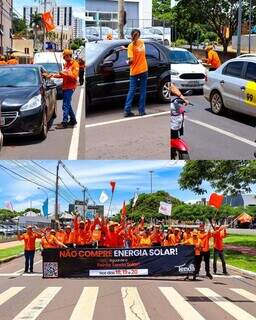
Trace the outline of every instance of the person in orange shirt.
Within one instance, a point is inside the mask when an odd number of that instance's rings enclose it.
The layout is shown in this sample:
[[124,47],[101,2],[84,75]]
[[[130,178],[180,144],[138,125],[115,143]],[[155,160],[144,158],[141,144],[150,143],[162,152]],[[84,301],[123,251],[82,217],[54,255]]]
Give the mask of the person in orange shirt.
[[130,85],[128,94],[125,105],[124,112],[124,117],[131,117],[135,115],[131,110],[134,97],[135,96],[138,83],[140,84],[140,91],[139,108],[138,108],[140,117],[145,115],[146,94],[147,88],[148,70],[148,66],[146,56],[146,50],[145,46],[144,41],[140,39],[140,30],[134,29],[131,34],[132,43],[128,47],[128,62],[130,66]]
[[39,233],[35,232],[33,232],[32,226],[28,226],[27,229],[26,233],[22,234],[23,235],[18,234],[18,240],[23,240],[24,242],[24,246],[25,264],[25,268],[24,272],[27,273],[29,269],[32,274],[33,272],[34,259],[35,251],[35,243],[37,238],[41,238],[41,236]]
[[183,236],[182,240],[183,242],[191,238],[192,238],[192,232],[191,228],[185,228],[187,229],[183,232]]
[[218,258],[218,255],[221,260],[222,264],[223,274],[228,275],[223,250],[224,246],[223,245],[223,240],[227,235],[226,229],[225,227],[221,227],[217,225],[214,228],[213,236],[214,240],[214,250],[213,269],[215,275],[217,272],[217,256]]
[[18,60],[16,59],[14,55],[11,55],[10,59],[7,61],[7,64],[12,65],[18,64]]
[[87,220],[86,224],[84,221],[80,221],[78,225],[78,228],[75,227],[74,230],[74,242],[76,245],[76,247],[91,247],[92,245],[92,233],[90,229],[90,224]]
[[204,260],[205,266],[206,276],[210,279],[212,280],[213,278],[210,272],[210,250],[209,241],[212,236],[211,232],[209,231],[210,232],[205,231],[205,227],[202,223],[199,227],[199,231],[198,236],[202,243],[201,259],[200,264],[199,270],[200,272],[201,264],[202,260]]
[[108,33],[106,37],[107,40],[113,40],[113,36],[112,33]]
[[174,231],[174,235],[175,245],[177,245],[181,243],[181,233],[179,228],[175,228]]
[[162,231],[160,230],[160,226],[158,225],[157,224],[154,228],[153,232],[152,232],[150,237],[151,239],[152,245],[153,247],[160,246],[161,246],[161,244],[164,239],[164,235]]
[[142,234],[143,235],[139,237],[139,246],[142,247],[151,247],[152,245],[152,236],[150,236],[150,234],[149,230],[145,229]]
[[[199,274],[201,261],[201,257],[202,243],[198,236],[198,234],[196,230],[192,232],[192,238],[190,238],[183,243],[186,245],[192,245],[194,246],[195,258],[195,269],[193,277],[193,280],[196,280],[197,275]],[[185,280],[188,279],[188,275],[185,279]]]
[[0,56],[0,65],[6,65],[7,63],[4,56]]
[[169,227],[167,234],[163,242],[163,246],[176,246],[175,236],[174,235],[172,227]]
[[212,45],[208,46],[207,46],[205,50],[206,50],[208,58],[202,60],[207,63],[210,66],[209,71],[214,71],[221,66],[221,62],[219,56],[217,52],[213,50],[213,46]]
[[83,86],[84,82],[85,65],[85,61],[81,58],[80,57],[78,61],[79,67],[79,80],[80,86]]
[[79,63],[72,58],[72,50],[65,49],[63,53],[63,57],[66,63],[65,63],[63,71],[58,74],[44,74],[48,78],[54,77],[55,78],[63,78],[63,119],[62,123],[58,124],[55,129],[64,129],[70,126],[74,127],[77,123],[75,114],[72,107],[72,97],[75,90],[77,86],[77,80],[79,76]]
[[51,229],[50,232],[47,232],[44,237],[43,237],[41,241],[41,245],[43,249],[51,249],[63,247],[61,248],[67,248],[67,246],[63,243],[57,239],[56,235],[56,231],[53,229]]

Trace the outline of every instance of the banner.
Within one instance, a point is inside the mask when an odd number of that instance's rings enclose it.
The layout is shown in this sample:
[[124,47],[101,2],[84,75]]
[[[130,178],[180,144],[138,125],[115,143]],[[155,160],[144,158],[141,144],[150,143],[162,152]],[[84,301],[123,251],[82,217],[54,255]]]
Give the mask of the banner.
[[100,203],[104,203],[103,204],[108,200],[108,196],[105,191],[102,191],[102,192],[99,199]]
[[159,213],[169,216],[171,216],[172,206],[172,204],[163,202],[160,202]]
[[48,197],[47,197],[43,204],[42,209],[44,217],[48,217],[48,213],[49,209],[48,211],[49,204]]
[[100,249],[82,248],[54,249],[46,249],[42,251],[43,261],[43,278],[71,277],[107,277],[130,276],[180,276],[194,273],[194,246],[179,245],[174,247],[129,248],[115,248],[111,249],[105,248]]

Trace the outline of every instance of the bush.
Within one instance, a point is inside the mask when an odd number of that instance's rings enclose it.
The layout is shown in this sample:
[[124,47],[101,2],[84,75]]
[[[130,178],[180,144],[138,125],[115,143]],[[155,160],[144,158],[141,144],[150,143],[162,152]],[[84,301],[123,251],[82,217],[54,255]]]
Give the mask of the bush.
[[176,39],[175,46],[177,47],[181,47],[186,45],[187,43],[188,42],[184,39],[178,39],[177,41]]

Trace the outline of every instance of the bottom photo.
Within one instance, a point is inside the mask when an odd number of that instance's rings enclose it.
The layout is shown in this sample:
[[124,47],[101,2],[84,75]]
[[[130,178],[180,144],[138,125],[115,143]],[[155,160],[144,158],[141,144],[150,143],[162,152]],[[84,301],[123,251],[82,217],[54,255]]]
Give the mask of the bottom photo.
[[218,319],[256,320],[256,296],[256,161],[71,161],[51,160],[25,161],[0,161],[0,319],[48,319],[76,319],[114,319],[140,320],[157,319],[182,319],[189,320]]

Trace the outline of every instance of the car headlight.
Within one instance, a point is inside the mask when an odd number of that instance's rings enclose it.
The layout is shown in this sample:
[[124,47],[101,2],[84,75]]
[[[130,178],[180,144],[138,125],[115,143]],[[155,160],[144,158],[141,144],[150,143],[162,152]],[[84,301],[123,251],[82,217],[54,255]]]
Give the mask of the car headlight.
[[175,70],[171,69],[171,75],[174,76],[178,76],[179,74],[180,73]]
[[33,109],[38,108],[40,107],[42,102],[41,95],[37,95],[32,98],[25,104],[20,108],[20,111],[25,111]]

